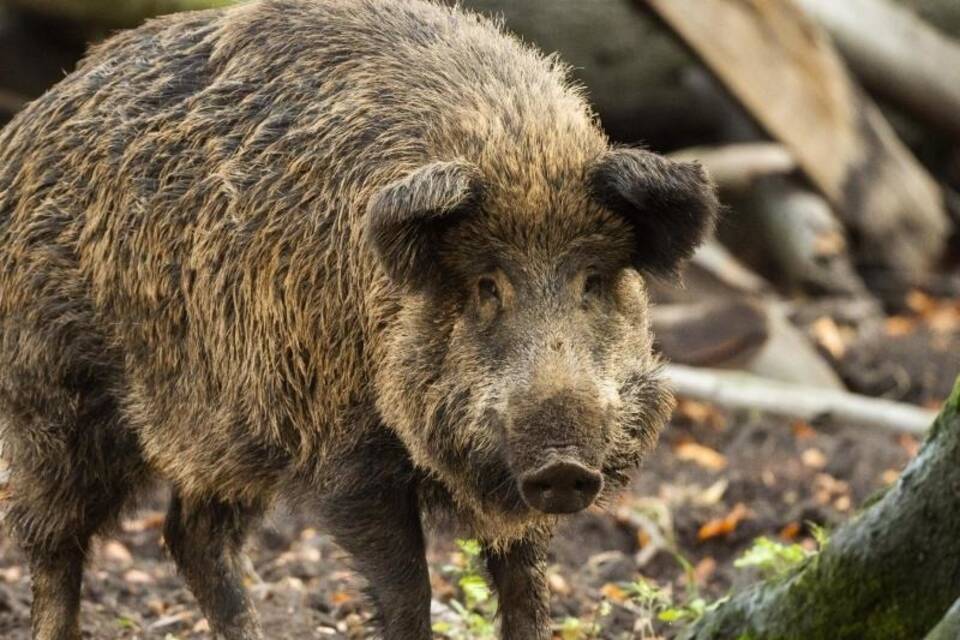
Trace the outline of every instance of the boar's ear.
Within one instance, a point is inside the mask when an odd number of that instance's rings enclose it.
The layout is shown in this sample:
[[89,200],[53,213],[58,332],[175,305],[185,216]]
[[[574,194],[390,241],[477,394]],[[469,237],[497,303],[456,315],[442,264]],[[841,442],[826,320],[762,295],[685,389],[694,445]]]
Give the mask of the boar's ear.
[[387,274],[397,283],[419,289],[438,276],[437,255],[440,235],[467,212],[480,204],[481,189],[479,169],[464,160],[431,162],[383,188],[372,197],[367,208],[367,228],[372,244]]
[[635,240],[634,264],[639,269],[661,275],[675,275],[682,260],[689,258],[713,225],[719,208],[715,187],[701,166],[696,163],[676,162],[640,149],[621,148],[608,151],[599,157],[589,172],[591,194],[597,202],[625,217],[634,228]]

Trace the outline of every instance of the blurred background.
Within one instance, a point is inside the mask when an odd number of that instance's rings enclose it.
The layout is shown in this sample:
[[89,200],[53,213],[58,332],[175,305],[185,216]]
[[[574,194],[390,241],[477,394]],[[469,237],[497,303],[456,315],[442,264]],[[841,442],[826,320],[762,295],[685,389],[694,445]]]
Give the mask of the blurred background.
[[[746,372],[751,389],[778,402],[776,382],[862,394],[933,410],[948,396],[960,364],[960,1],[950,0],[463,0],[462,5],[503,19],[507,29],[570,64],[612,140],[703,163],[720,186],[726,213],[716,235],[694,257],[679,288],[675,282],[655,282],[653,321],[659,347],[671,361],[720,377],[728,371]],[[673,637],[673,622],[691,618],[709,601],[816,548],[818,531],[842,523],[865,497],[891,483],[919,446],[920,430],[897,421],[866,427],[855,420],[814,419],[784,401],[776,416],[690,390],[682,399],[659,449],[617,506],[574,518],[555,545],[550,574],[558,638]],[[232,0],[0,0],[0,125],[70,71],[90,44],[163,13],[227,6]],[[340,552],[301,515],[278,513],[255,543],[251,580],[272,637],[365,637],[370,613]],[[95,638],[203,637],[204,624],[159,546],[161,495],[125,523],[120,536],[99,546],[84,602],[86,630]],[[475,569],[471,546],[441,539],[432,550],[439,638],[490,638],[490,595],[466,588]],[[28,638],[28,591],[22,557],[0,536],[0,637]]]

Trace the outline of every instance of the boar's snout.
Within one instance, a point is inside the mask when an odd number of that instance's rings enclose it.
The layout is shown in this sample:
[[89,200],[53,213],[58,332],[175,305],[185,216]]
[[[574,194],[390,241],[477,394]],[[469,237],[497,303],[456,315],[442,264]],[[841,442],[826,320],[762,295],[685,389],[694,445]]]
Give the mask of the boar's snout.
[[590,469],[571,459],[556,459],[535,470],[521,475],[519,481],[521,495],[528,506],[542,512],[554,514],[566,514],[583,510],[590,505],[603,487],[603,478],[600,472]]
[[[599,470],[605,449],[605,416],[591,399],[571,390],[532,402],[515,416],[512,423],[511,444],[512,463],[521,497],[530,508],[547,513],[573,513],[584,509],[591,504],[603,488],[603,478]],[[516,403],[513,408],[518,409],[523,403]]]

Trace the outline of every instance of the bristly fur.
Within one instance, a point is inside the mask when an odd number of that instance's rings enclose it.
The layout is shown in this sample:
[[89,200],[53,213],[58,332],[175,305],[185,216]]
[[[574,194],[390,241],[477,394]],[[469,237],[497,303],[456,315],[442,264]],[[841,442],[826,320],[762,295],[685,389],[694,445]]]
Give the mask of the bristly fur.
[[[90,536],[105,529],[151,477],[162,477],[176,489],[166,532],[172,553],[215,631],[230,638],[260,637],[237,561],[246,531],[280,491],[316,501],[330,528],[371,582],[389,638],[429,638],[429,590],[420,525],[421,509],[449,512],[488,544],[494,581],[503,594],[505,638],[545,638],[549,632],[541,563],[554,516],[537,515],[520,500],[514,476],[558,441],[605,473],[609,490],[652,446],[671,406],[650,347],[641,270],[668,270],[691,251],[712,217],[716,202],[702,172],[639,152],[611,151],[583,97],[555,58],[541,56],[480,17],[420,0],[261,0],[223,11],[186,13],[155,20],[94,47],[76,71],[24,110],[0,134],[0,430],[12,476],[7,523],[29,554],[34,578],[34,630],[37,638],[78,638],[77,607],[83,558]],[[472,291],[482,273],[500,280],[503,312],[494,317]],[[588,275],[602,276],[596,297],[580,300]]]

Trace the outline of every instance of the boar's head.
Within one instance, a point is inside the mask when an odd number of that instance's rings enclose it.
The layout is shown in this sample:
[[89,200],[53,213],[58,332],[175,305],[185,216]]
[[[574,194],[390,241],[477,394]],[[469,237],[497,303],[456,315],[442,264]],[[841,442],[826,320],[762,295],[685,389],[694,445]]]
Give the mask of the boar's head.
[[560,175],[543,174],[536,183],[496,179],[465,160],[431,162],[385,187],[371,198],[367,212],[367,234],[381,265],[399,293],[397,311],[384,348],[385,357],[377,381],[380,411],[387,425],[397,430],[417,465],[444,484],[459,504],[477,511],[536,515],[576,512],[592,504],[607,488],[619,485],[654,443],[672,408],[672,398],[658,378],[658,360],[650,347],[644,274],[671,274],[693,251],[711,225],[718,206],[713,187],[699,165],[674,162],[640,149],[608,149]]

